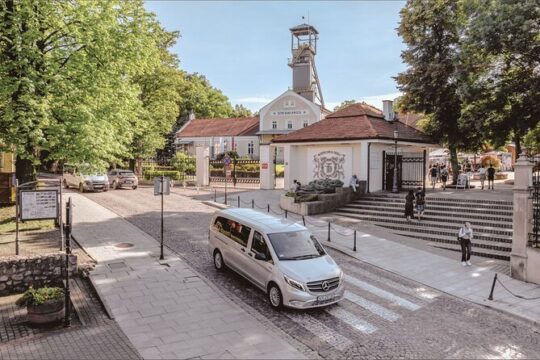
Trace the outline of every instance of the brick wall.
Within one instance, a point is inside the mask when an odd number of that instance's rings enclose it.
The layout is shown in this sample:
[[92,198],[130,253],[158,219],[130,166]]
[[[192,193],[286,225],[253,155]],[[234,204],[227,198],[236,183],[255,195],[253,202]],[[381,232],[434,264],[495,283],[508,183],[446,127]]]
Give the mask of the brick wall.
[[[54,254],[27,256],[22,256],[0,257],[0,296],[15,293],[20,293],[25,291],[31,286],[38,288],[47,285],[52,285],[61,283],[63,277],[62,273],[65,266],[65,254],[61,253]],[[70,275],[73,275],[77,270],[77,257],[74,255],[70,255]]]

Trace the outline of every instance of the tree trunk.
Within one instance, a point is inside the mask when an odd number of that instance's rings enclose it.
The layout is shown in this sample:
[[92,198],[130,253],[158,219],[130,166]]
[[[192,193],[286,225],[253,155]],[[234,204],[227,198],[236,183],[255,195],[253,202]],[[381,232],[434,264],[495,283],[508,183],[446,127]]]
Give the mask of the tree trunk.
[[134,172],[135,172],[135,168],[136,164],[134,159],[129,159],[129,169]]
[[17,156],[16,161],[16,177],[21,185],[22,184],[36,180],[36,170],[34,165],[32,161],[28,159],[23,159],[19,156]]
[[515,149],[516,155],[516,159],[521,153],[521,143],[520,134],[518,133],[517,132],[514,136]]
[[135,172],[137,176],[141,177],[142,175],[142,160],[141,158],[137,158],[136,161]]
[[457,150],[455,146],[449,146],[450,158],[451,165],[452,171],[452,184],[455,185],[457,184],[457,181],[459,173],[459,167],[457,154]]

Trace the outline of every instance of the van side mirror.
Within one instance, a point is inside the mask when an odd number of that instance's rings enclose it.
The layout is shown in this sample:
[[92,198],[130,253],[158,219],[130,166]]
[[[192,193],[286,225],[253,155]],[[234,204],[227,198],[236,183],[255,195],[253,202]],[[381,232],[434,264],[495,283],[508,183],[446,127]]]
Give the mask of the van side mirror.
[[266,261],[267,259],[266,255],[263,253],[255,253],[255,259],[257,260]]

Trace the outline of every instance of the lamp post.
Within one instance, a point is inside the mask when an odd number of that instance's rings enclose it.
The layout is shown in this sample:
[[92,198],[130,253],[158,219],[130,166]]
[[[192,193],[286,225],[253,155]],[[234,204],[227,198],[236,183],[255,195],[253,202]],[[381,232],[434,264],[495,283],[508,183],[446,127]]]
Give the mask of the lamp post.
[[398,183],[397,178],[398,174],[397,165],[397,146],[399,133],[397,129],[395,129],[394,132],[395,149],[394,154],[394,165],[393,184],[392,193],[397,193],[398,191]]

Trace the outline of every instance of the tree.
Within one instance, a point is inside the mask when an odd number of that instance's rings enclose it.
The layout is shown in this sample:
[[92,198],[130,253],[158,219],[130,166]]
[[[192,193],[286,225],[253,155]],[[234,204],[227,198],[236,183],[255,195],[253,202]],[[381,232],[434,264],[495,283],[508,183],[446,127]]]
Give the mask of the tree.
[[346,100],[342,102],[341,103],[341,104],[335,107],[333,111],[335,112],[340,110],[350,105],[357,103],[355,100]]
[[32,180],[40,153],[46,152],[49,158],[65,161],[85,162],[102,167],[128,156],[131,143],[142,106],[139,99],[140,91],[132,79],[144,73],[158,59],[156,35],[158,24],[153,15],[145,10],[142,1],[98,1],[68,2],[57,0],[43,2],[0,0],[0,107],[0,143],[17,153],[17,173],[21,182]]
[[502,146],[509,140],[514,140],[518,155],[521,151],[521,143],[524,137],[531,129],[535,129],[540,119],[540,58],[540,8],[537,0],[510,0],[506,1],[486,0],[471,2],[466,9],[468,22],[464,36],[463,57],[469,61],[469,78],[462,90],[465,103],[463,121],[464,125],[473,130],[482,130],[495,146]]
[[457,182],[458,168],[457,148],[466,147],[468,139],[461,132],[458,124],[461,114],[461,100],[458,93],[460,61],[459,53],[460,41],[458,30],[462,19],[460,3],[454,1],[436,0],[431,1],[415,0],[409,0],[401,11],[401,21],[397,31],[407,46],[401,55],[408,68],[396,77],[399,89],[405,93],[401,100],[404,111],[412,111],[425,114],[426,118],[425,131],[435,140],[444,144],[448,147],[453,171],[453,182]]
[[252,111],[241,104],[235,104],[233,112],[232,117],[249,117],[253,116]]

